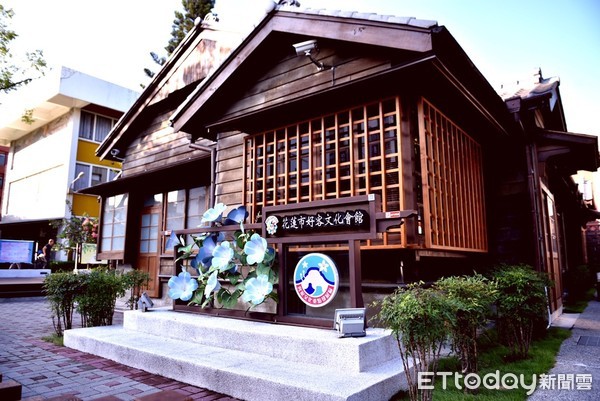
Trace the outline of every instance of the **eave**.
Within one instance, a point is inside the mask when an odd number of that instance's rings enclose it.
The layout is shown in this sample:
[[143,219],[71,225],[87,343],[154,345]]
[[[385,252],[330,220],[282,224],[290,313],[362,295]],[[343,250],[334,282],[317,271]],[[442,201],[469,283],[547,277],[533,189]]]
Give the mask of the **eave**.
[[[115,112],[124,112],[138,97],[138,93],[131,90],[66,67],[57,67],[47,75],[33,82],[16,92],[6,96],[3,100],[2,111],[0,118],[0,144],[7,145],[66,114],[73,108],[83,108],[89,105],[95,105],[107,109],[109,117]],[[27,119],[22,118],[26,111],[31,111]]]
[[[186,124],[193,119],[199,119],[205,121],[205,127],[211,124],[211,117],[202,115],[204,106],[214,98],[225,83],[232,76],[269,36],[278,33],[300,35],[307,35],[318,39],[337,40],[423,53],[428,53],[432,49],[430,27],[426,28],[421,26],[403,25],[400,30],[397,23],[383,22],[375,20],[366,20],[336,16],[319,15],[294,12],[279,11],[266,18],[262,22],[232,53],[218,69],[201,83],[173,115],[171,121],[174,129],[189,132],[196,132]],[[195,136],[212,137],[208,131]],[[404,19],[406,23],[410,24],[411,19]]]
[[[445,28],[434,24],[417,26],[353,18],[279,11],[263,21],[213,74],[205,79],[170,118],[174,129],[192,133],[192,142],[201,137],[215,140],[217,132],[229,129],[243,129],[247,124],[241,121],[260,120],[260,115],[285,115],[287,110],[301,110],[306,99],[319,97],[326,98],[328,93],[343,91],[346,86],[359,85],[363,82],[377,82],[378,77],[393,77],[401,71],[422,68],[418,65],[432,65],[434,72],[459,93],[482,118],[487,121],[500,136],[509,136],[513,124],[502,100]],[[325,85],[310,92],[300,93],[294,99],[278,102],[265,102],[259,109],[249,110],[246,114],[230,115],[222,114],[222,110],[214,106],[218,99],[231,99],[232,93],[223,93],[228,81],[250,64],[249,60],[256,54],[265,50],[260,47],[275,35],[293,35],[297,38],[314,38],[321,42],[353,44],[357,46],[370,46],[388,50],[390,54],[401,52],[413,55],[397,64],[392,63],[388,69],[376,74],[357,78],[349,82],[332,85]]]
[[114,159],[110,153],[113,148],[118,148],[120,142],[124,140],[127,135],[136,135],[138,132],[130,132],[130,129],[141,116],[146,108],[158,101],[163,96],[169,95],[161,93],[161,89],[166,85],[168,81],[177,71],[177,67],[181,65],[185,60],[186,55],[193,51],[195,45],[201,30],[197,28],[189,32],[180,45],[160,69],[132,106],[126,112],[113,128],[106,138],[97,149],[96,154],[100,159]]
[[600,166],[600,157],[598,151],[598,140],[597,136],[558,131],[541,129],[537,129],[535,133],[538,146],[538,161],[543,162],[559,159],[561,168],[566,174],[575,174],[580,170],[590,171],[595,172]]

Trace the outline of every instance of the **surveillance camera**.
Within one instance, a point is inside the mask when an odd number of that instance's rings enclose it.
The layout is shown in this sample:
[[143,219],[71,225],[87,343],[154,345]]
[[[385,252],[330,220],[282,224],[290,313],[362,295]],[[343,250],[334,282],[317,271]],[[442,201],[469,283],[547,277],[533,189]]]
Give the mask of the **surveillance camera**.
[[110,151],[110,152],[113,157],[116,157],[120,152],[120,150],[115,148]]
[[314,50],[318,51],[317,42],[316,40],[309,40],[307,41],[294,44],[293,45],[294,49],[295,47],[296,54],[297,56],[306,55],[310,55],[313,50]]

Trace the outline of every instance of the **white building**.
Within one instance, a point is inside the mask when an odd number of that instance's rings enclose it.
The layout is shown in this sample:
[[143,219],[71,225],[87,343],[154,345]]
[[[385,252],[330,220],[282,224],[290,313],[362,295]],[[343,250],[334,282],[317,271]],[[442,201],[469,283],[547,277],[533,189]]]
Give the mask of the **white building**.
[[54,235],[49,224],[50,220],[68,218],[72,215],[66,201],[71,202],[73,215],[98,216],[98,204],[95,196],[76,194],[77,190],[113,179],[120,170],[120,163],[113,161],[100,161],[95,155],[95,150],[124,112],[132,105],[140,94],[134,91],[62,66],[53,70],[43,78],[0,99],[0,145],[10,146],[6,169],[0,226],[0,239],[35,240],[42,246]]

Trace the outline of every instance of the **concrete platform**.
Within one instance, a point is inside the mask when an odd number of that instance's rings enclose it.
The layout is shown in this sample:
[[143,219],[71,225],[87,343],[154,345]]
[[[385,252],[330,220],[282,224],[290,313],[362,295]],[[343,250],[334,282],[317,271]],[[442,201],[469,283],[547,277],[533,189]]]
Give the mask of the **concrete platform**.
[[43,277],[14,277],[4,278],[0,277],[0,298],[8,298],[29,297],[44,296],[43,285],[45,277]]
[[578,313],[563,313],[557,318],[552,321],[551,326],[554,327],[569,329],[569,330],[573,328],[575,323],[580,316],[580,314]]
[[169,309],[156,309],[145,313],[138,311],[125,311],[123,325],[69,330],[64,334],[64,344],[68,347],[100,356],[149,372],[246,400],[277,401],[284,399],[315,401],[323,400],[374,401],[387,400],[405,386],[405,377],[395,340],[385,330],[368,328],[366,338],[339,338],[334,330],[316,329],[175,312]]
[[19,278],[40,278],[43,280],[47,275],[51,274],[51,269],[20,269],[14,268],[16,269],[0,269],[0,278],[4,279]]

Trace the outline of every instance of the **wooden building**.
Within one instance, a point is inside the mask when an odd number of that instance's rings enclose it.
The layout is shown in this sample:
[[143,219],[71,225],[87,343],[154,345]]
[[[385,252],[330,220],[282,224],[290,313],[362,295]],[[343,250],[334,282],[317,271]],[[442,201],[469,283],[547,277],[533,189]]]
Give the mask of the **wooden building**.
[[[131,109],[123,117],[96,152],[101,158],[123,160],[123,171],[120,179],[84,190],[102,196],[100,257],[150,272],[153,280],[148,290],[152,297],[162,297],[166,280],[176,273],[172,251],[164,247],[170,231],[196,228],[205,209],[219,201],[229,206],[246,205],[252,223],[258,223],[264,207],[301,204],[376,194],[381,201],[379,213],[417,211],[401,225],[360,243],[362,294],[365,302],[406,282],[482,271],[498,263],[528,263],[549,274],[557,284],[552,292],[552,310],[558,314],[562,305],[561,272],[581,262],[582,228],[595,214],[584,204],[571,176],[579,170],[595,171],[599,165],[597,137],[567,132],[557,81],[540,77],[528,90],[501,96],[491,87],[447,29],[433,21],[347,12],[305,9],[278,5],[249,33],[240,37],[220,29],[218,23],[206,21],[189,34]],[[330,251],[341,266],[348,264],[348,248],[341,244]],[[314,314],[290,304],[281,314]],[[336,306],[350,306],[346,300]]]

